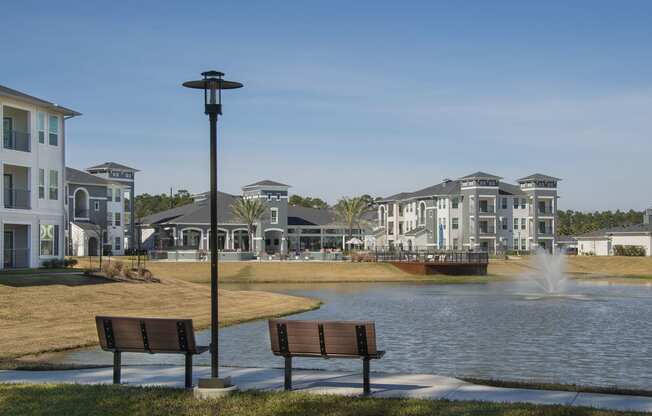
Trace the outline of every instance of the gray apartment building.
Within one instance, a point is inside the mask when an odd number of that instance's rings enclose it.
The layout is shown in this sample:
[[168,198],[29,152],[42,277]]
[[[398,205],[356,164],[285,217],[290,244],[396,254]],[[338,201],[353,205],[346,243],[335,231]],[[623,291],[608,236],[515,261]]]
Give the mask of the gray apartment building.
[[557,206],[557,184],[560,179],[542,174],[533,174],[517,180],[517,185],[504,182],[501,177],[483,172],[477,172],[454,180],[446,179],[438,184],[412,192],[404,192],[385,198],[378,203],[378,224],[374,231],[377,246],[393,248],[416,249],[466,250],[494,252],[517,251],[528,251],[540,248],[553,252],[555,245],[555,217]]
[[66,167],[65,171],[66,213],[66,251],[68,255],[84,256],[89,255],[98,255],[100,251],[120,255],[133,246],[134,225],[132,220],[134,207],[132,203],[133,199],[135,173],[137,170],[112,162],[89,168],[84,171]]

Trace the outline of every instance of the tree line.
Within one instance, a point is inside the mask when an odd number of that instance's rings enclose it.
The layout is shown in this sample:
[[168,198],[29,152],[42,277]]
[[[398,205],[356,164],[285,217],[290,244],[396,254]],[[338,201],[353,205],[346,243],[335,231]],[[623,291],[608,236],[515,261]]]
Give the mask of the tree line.
[[605,228],[609,228],[633,225],[643,223],[644,212],[635,210],[623,211],[605,211],[585,212],[570,210],[559,210],[557,213],[557,231],[559,235],[578,235],[594,231]]

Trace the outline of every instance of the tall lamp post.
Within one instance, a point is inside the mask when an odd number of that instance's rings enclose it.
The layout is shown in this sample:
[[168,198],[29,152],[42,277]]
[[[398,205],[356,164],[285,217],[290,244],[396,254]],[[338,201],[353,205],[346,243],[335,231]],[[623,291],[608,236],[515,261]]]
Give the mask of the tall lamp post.
[[211,343],[210,347],[211,359],[211,378],[199,380],[199,389],[217,389],[230,387],[230,379],[219,379],[218,338],[219,327],[218,314],[218,276],[217,219],[217,127],[218,115],[222,115],[221,94],[222,90],[242,88],[243,84],[223,79],[224,73],[212,70],[201,73],[204,79],[184,82],[182,86],[193,89],[199,89],[204,91],[205,114],[209,115],[210,133],[210,241],[211,263]]

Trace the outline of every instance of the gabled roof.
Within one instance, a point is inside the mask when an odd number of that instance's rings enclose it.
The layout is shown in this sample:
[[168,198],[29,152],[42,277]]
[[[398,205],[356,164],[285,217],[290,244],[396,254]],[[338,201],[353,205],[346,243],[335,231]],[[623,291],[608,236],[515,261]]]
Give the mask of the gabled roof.
[[86,184],[102,186],[112,183],[112,182],[108,180],[88,173],[83,171],[68,167],[66,167],[65,172],[65,181],[76,184]]
[[[154,214],[146,217],[141,220],[141,224],[153,225],[162,224],[210,224],[210,205],[208,200],[201,200]],[[221,192],[218,192],[218,202],[217,206],[218,216],[218,223],[223,224],[241,224],[234,216],[230,207],[241,197]]]
[[256,187],[265,186],[288,187],[290,187],[291,186],[282,183],[271,180],[263,180],[247,185],[243,186],[242,189],[252,188]]
[[0,95],[10,97],[18,100],[25,101],[38,106],[46,107],[51,110],[61,113],[67,116],[71,116],[72,117],[81,115],[81,113],[71,109],[64,107],[60,106],[56,104],[28,94],[0,85]]
[[462,177],[459,179],[494,179],[499,180],[503,178],[501,177],[483,172],[479,171]]
[[308,225],[323,226],[337,223],[337,219],[334,210],[328,208],[324,209],[313,208],[298,206],[288,206],[288,225]]
[[500,182],[499,185],[499,194],[502,195],[525,195],[525,193],[521,188],[520,186],[514,185],[508,183]]
[[543,174],[537,173],[534,174],[530,175],[520,179],[518,179],[518,183],[519,183],[536,180],[553,181],[559,181],[562,179]]
[[104,169],[116,169],[130,171],[135,172],[139,172],[139,170],[120,164],[113,162],[105,162],[105,163],[87,168],[87,170]]

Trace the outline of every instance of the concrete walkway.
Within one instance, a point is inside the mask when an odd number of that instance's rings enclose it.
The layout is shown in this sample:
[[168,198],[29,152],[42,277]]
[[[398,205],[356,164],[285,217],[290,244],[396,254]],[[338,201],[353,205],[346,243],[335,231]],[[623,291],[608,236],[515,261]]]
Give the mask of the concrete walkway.
[[[606,409],[629,411],[652,412],[652,397],[645,397],[522,389],[500,388],[470,384],[457,379],[441,376],[421,374],[394,374],[372,373],[371,378],[373,396],[389,398],[406,397],[413,398],[512,403],[551,404],[592,407]],[[357,395],[361,394],[362,384],[361,374],[356,373],[304,370],[293,370],[293,386],[295,390],[319,394]],[[112,382],[112,368],[98,368],[94,369],[56,371],[0,371],[0,383],[57,383],[108,384]],[[128,385],[151,386],[183,387],[184,371],[183,366],[124,366],[122,372],[123,383]],[[267,368],[228,368],[221,368],[221,376],[230,376],[235,384],[242,390],[283,390],[283,370]],[[194,370],[195,384],[197,378],[210,376],[210,368],[196,366]]]

